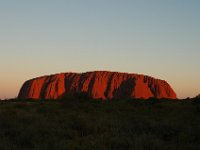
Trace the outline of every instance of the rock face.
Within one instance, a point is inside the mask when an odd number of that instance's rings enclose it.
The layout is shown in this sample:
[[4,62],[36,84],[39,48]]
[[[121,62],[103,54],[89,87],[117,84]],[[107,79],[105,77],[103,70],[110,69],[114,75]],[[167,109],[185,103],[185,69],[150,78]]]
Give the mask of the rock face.
[[90,97],[96,99],[102,99],[125,98],[142,98],[147,99],[151,97],[158,98],[163,98],[176,99],[176,94],[170,86],[166,81],[157,79],[147,76],[135,74],[121,73],[116,72],[98,71],[93,72],[79,73],[64,73],[41,77],[29,80],[25,82],[21,89],[19,93],[18,98],[23,99],[58,99],[64,96],[71,96],[76,94],[85,93]]

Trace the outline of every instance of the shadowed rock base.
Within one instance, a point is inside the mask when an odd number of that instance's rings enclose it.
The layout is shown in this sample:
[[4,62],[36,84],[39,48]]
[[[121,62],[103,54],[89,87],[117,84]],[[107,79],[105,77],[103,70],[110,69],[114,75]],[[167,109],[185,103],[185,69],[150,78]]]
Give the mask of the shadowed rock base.
[[94,99],[104,99],[125,98],[142,98],[147,99],[152,97],[155,98],[161,98],[176,99],[176,95],[174,91],[171,87],[166,81],[157,79],[147,76],[135,74],[121,73],[116,72],[98,71],[93,72],[79,73],[64,73],[47,76],[39,77],[25,82],[22,87],[19,93],[18,98],[23,99],[59,99],[65,96],[71,96],[83,93],[87,94],[90,97]]

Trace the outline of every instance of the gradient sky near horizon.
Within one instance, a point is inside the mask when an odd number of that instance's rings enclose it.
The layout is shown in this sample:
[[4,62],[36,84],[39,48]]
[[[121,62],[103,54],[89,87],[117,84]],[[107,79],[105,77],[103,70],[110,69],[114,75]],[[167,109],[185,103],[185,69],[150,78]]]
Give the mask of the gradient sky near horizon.
[[21,86],[25,80],[39,76],[63,72],[81,72],[97,70],[105,70],[145,74],[168,81],[176,92],[179,98],[192,97],[200,93],[200,8],[200,0],[29,0],[0,0],[0,66],[1,70],[0,75],[0,99],[16,97]]

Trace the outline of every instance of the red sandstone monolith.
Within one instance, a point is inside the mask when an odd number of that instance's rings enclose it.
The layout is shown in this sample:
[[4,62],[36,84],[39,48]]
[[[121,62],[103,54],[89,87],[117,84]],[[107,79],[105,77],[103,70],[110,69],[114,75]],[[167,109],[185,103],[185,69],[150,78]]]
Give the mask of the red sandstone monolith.
[[129,98],[140,98],[147,99],[152,97],[161,99],[159,98],[177,99],[176,95],[174,91],[171,87],[166,81],[143,75],[123,73],[116,72],[100,71],[93,71],[95,72],[77,73],[64,73],[47,76],[39,77],[25,82],[22,87],[17,98],[22,99],[59,99],[65,96],[70,95],[76,95],[80,93],[86,93],[90,97],[94,99],[106,99]]

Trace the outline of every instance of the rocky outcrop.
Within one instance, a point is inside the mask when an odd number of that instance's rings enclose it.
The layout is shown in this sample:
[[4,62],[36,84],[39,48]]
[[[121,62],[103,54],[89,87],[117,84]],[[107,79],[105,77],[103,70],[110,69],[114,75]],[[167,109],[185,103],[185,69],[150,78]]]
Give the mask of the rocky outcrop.
[[23,99],[58,99],[64,96],[70,96],[75,95],[81,93],[86,93],[90,97],[96,99],[103,99],[126,98],[142,98],[147,99],[152,97],[157,98],[163,98],[176,99],[176,94],[170,86],[166,81],[157,79],[147,76],[143,75],[123,73],[102,71],[94,71],[96,72],[76,73],[64,73],[41,77],[30,80],[25,82],[21,89],[19,93],[18,98]]

